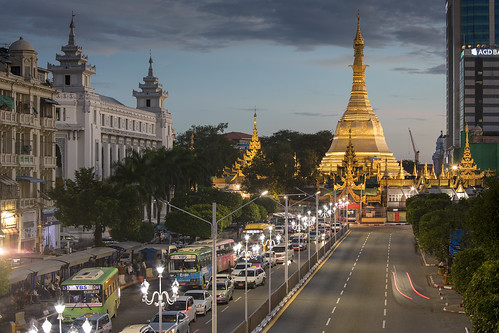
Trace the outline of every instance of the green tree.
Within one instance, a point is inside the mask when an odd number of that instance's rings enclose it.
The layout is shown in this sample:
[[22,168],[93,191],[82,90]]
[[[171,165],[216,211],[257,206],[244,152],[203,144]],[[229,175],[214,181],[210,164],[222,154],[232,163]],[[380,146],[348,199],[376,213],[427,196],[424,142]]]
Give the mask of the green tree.
[[[212,223],[213,215],[213,209],[212,204],[196,204],[183,209],[199,218],[192,216],[176,209],[173,209],[165,218],[165,224],[169,230],[182,234],[196,237],[209,238],[211,237],[211,228],[210,224]],[[217,231],[218,233],[229,225],[232,221],[232,216],[229,216],[223,219],[222,218],[230,213],[229,209],[222,205],[217,204],[216,207]],[[204,221],[200,220],[201,217]]]
[[499,283],[499,259],[484,262],[476,272],[470,282],[463,296],[463,302],[467,315],[469,316],[473,326],[473,332],[499,332]]
[[488,258],[499,258],[499,199],[499,179],[495,178],[489,178],[486,182],[487,188],[479,194],[477,198],[470,200],[470,220],[469,218],[470,227],[473,231],[473,241],[476,246],[482,246]]
[[456,291],[460,293],[460,294],[464,294],[475,273],[478,269],[486,260],[484,252],[482,248],[469,248],[459,252],[455,257],[452,266],[452,277]]
[[94,228],[94,238],[96,246],[102,246],[102,233],[107,225],[112,228],[118,224],[129,222],[120,220],[121,216],[119,212],[125,208],[121,204],[115,187],[110,183],[97,180],[93,168],[81,168],[75,172],[75,181],[68,179],[65,180],[64,185],[58,185],[48,193],[55,202],[56,210],[56,216],[64,225],[81,226],[88,229]]
[[256,204],[262,206],[266,209],[267,213],[267,214],[271,214],[277,212],[279,208],[279,204],[274,200],[268,197],[260,197],[254,201]]
[[11,269],[10,265],[7,262],[7,261],[2,258],[0,258],[0,296],[5,294],[8,290],[9,286],[9,276]]
[[185,150],[189,150],[192,137],[194,140],[194,152],[199,164],[204,166],[202,175],[200,174],[199,184],[205,186],[211,186],[211,176],[221,176],[224,168],[232,166],[240,155],[240,153],[233,143],[222,134],[228,127],[228,123],[221,123],[216,126],[205,125],[207,126],[193,126],[186,132],[177,136],[177,145],[181,147]]
[[451,205],[451,201],[450,197],[446,194],[419,194],[412,197],[408,199],[406,203],[407,211],[407,221],[412,225],[415,236],[419,238],[420,221],[422,216],[429,212],[445,209],[447,206]]

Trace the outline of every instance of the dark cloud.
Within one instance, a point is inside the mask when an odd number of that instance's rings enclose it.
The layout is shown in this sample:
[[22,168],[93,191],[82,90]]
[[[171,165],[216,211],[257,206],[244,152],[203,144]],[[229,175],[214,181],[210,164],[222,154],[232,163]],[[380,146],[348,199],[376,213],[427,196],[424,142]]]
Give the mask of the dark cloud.
[[396,67],[391,70],[397,71],[406,72],[410,74],[430,74],[445,75],[446,73],[446,68],[445,64],[441,64],[439,65],[424,69],[416,68],[400,67]]
[[362,32],[368,47],[380,47],[388,45],[405,45],[435,49],[444,47],[444,1],[426,0],[359,0],[354,2],[341,0],[235,0],[201,1],[186,0],[178,1],[147,1],[138,3],[134,0],[88,0],[83,2],[74,0],[56,1],[21,0],[4,3],[0,15],[0,29],[5,33],[23,32],[32,35],[66,40],[72,10],[76,12],[77,41],[84,40],[84,45],[95,44],[96,49],[104,44],[111,49],[129,49],[142,48],[157,44],[188,49],[208,50],[250,41],[258,41],[292,46],[304,50],[326,45],[351,47],[355,29],[357,10],[360,10]]

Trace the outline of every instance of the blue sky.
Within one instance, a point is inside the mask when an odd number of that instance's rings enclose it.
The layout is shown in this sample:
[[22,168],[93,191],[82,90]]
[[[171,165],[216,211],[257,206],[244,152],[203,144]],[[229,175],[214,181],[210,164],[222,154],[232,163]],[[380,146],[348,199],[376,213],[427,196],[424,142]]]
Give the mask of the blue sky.
[[92,86],[98,93],[112,97],[129,106],[136,106],[132,92],[147,74],[149,53],[152,53],[154,73],[169,93],[166,105],[172,116],[176,133],[183,133],[193,125],[215,125],[228,122],[228,131],[252,132],[253,125],[253,109],[257,110],[259,135],[268,136],[284,128],[310,134],[323,130],[334,130],[348,103],[352,81],[353,39],[355,35],[358,10],[361,18],[361,28],[365,43],[366,83],[371,104],[382,124],[387,143],[397,159],[414,159],[408,128],[412,131],[422,162],[431,162],[436,140],[445,126],[445,23],[444,2],[432,0],[279,0],[211,0],[207,1],[121,0],[56,1],[20,0],[3,4],[0,14],[0,43],[7,46],[22,36],[33,45],[38,53],[38,65],[45,68],[47,63],[58,64],[54,57],[67,42],[72,10],[75,14],[76,42],[88,57],[88,63],[97,67],[97,74],[92,77]]

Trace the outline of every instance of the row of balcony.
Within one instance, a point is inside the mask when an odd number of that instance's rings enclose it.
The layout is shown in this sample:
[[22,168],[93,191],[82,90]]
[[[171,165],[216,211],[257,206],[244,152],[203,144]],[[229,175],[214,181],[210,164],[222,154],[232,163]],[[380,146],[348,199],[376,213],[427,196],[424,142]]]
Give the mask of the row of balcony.
[[0,210],[6,210],[13,211],[11,210],[20,211],[36,208],[38,208],[41,204],[41,208],[54,207],[54,202],[50,200],[46,200],[42,198],[28,197],[30,198],[6,199],[0,199]]
[[38,165],[43,168],[52,168],[56,167],[56,162],[57,158],[50,156],[41,156],[39,157],[31,155],[20,155],[16,154],[0,153],[0,164],[4,167],[34,167]]
[[0,110],[0,123],[3,125],[21,126],[32,127],[40,127],[47,130],[56,130],[55,124],[56,122],[55,118],[40,117],[30,114],[17,113],[12,111]]

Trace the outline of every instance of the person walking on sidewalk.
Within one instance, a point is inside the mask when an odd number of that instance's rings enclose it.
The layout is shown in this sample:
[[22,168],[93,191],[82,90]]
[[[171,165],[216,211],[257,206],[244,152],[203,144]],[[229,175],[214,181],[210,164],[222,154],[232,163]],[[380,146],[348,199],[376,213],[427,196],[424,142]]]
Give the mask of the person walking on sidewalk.
[[127,267],[128,281],[128,282],[132,282],[133,280],[133,275],[134,271],[132,263],[129,263]]

